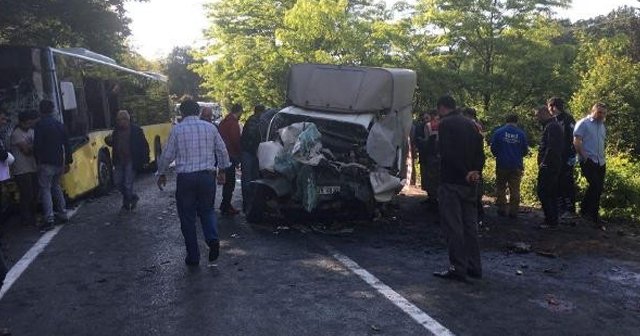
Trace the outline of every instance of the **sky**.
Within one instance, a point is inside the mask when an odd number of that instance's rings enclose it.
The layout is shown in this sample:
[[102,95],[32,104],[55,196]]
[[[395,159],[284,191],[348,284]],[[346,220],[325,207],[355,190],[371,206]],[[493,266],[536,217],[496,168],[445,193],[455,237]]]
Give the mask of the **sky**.
[[[130,41],[136,51],[149,59],[157,59],[166,56],[176,46],[198,46],[203,44],[203,30],[207,27],[208,23],[203,5],[213,0],[150,0],[146,2],[127,2],[126,8],[132,21],[130,25],[132,32]],[[638,0],[574,0],[571,8],[559,11],[558,17],[567,17],[575,21],[609,13],[611,10],[623,5],[640,6]],[[387,4],[393,4],[394,0],[386,0]]]

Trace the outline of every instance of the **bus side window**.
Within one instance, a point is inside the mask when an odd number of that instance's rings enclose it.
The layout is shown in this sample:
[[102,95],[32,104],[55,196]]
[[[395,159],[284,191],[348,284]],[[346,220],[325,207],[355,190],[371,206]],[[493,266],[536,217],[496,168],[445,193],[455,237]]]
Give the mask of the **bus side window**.
[[84,78],[86,99],[88,109],[92,122],[90,126],[90,130],[99,130],[109,128],[107,113],[108,102],[105,93],[105,84],[102,80],[94,78]]

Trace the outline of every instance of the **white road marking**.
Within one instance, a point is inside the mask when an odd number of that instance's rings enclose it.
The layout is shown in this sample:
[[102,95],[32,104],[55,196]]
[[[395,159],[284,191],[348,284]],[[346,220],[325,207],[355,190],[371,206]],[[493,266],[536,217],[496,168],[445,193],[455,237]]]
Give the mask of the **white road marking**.
[[7,291],[8,292],[11,287],[28,267],[38,256],[50,242],[58,233],[61,230],[62,226],[56,226],[55,228],[45,233],[31,248],[8,272],[2,288],[0,291],[0,301],[4,296]]
[[381,294],[435,336],[455,336],[452,332],[426,313],[399,294],[372,274],[358,265],[355,261],[342,254],[334,248],[325,244],[321,244],[333,257]]
[[[58,225],[51,230],[43,234],[40,238],[15,265],[11,268],[7,274],[0,292],[0,301],[22,274],[39,255],[64,226]],[[81,207],[81,205],[72,210],[68,210],[69,219],[73,217]]]

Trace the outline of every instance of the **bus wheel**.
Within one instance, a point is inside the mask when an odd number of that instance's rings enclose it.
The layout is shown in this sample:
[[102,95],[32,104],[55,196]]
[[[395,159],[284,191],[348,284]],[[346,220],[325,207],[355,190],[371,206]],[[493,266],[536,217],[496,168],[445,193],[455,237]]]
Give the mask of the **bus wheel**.
[[113,185],[113,170],[111,162],[108,156],[103,152],[99,153],[98,166],[98,181],[99,183],[98,188],[98,192],[103,195],[109,192]]

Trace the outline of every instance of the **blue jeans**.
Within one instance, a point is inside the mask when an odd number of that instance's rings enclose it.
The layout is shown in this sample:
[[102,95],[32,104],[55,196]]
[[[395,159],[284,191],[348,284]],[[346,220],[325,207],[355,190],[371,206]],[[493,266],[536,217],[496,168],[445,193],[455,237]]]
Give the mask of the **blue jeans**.
[[133,185],[135,177],[135,172],[131,162],[127,164],[120,164],[115,166],[114,175],[114,182],[116,186],[121,193],[123,197],[123,206],[130,206],[136,196],[133,190]]
[[55,219],[54,212],[54,201],[55,203],[55,209],[60,213],[64,213],[66,208],[66,203],[62,189],[60,185],[60,178],[64,171],[64,167],[45,164],[41,164],[38,168],[38,183],[40,188],[42,205],[43,209],[44,217],[46,221],[52,221]]
[[258,159],[256,155],[248,152],[242,152],[241,161],[241,183],[243,202],[243,208],[245,207],[247,201],[252,192],[250,182],[255,180],[259,178],[259,166]]
[[192,173],[179,173],[177,177],[177,186],[176,193],[177,209],[181,224],[181,229],[185,242],[187,253],[186,262],[191,263],[198,263],[200,258],[195,222],[197,215],[200,219],[204,236],[208,246],[218,240],[216,217],[214,209],[214,202],[216,190],[216,179],[213,171],[201,171]]

